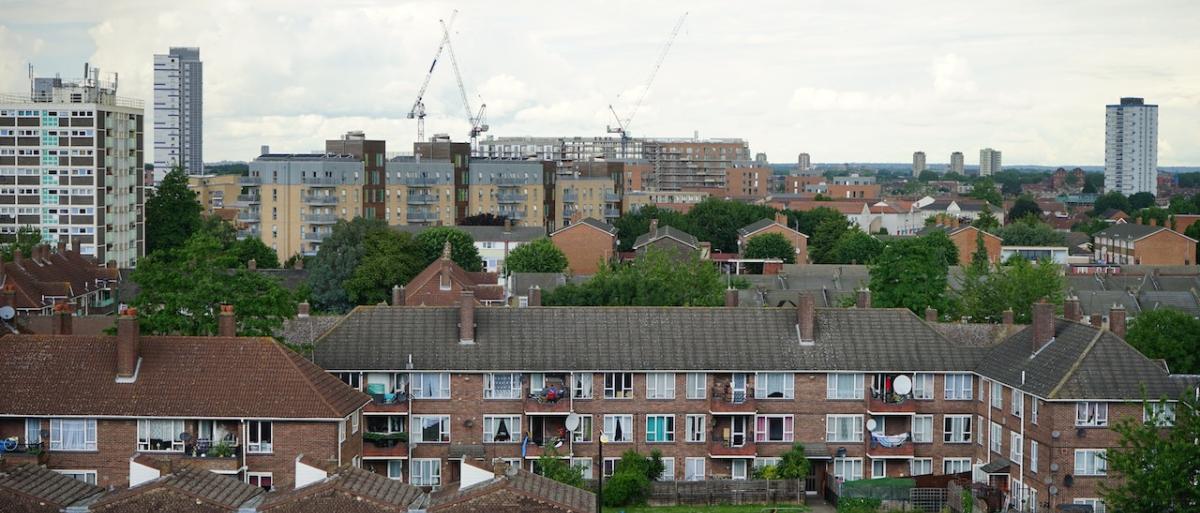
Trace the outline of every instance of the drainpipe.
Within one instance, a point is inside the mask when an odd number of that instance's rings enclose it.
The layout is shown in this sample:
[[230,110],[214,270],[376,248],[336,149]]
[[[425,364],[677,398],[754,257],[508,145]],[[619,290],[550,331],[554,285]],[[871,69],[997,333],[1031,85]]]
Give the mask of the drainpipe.
[[413,397],[411,392],[414,379],[412,355],[410,352],[406,366],[408,371],[408,380],[406,393],[408,406],[408,422],[409,426],[408,439],[406,446],[407,459],[406,460],[409,464],[409,474],[408,481],[411,485],[412,477],[413,442],[413,420],[414,416],[413,405]]

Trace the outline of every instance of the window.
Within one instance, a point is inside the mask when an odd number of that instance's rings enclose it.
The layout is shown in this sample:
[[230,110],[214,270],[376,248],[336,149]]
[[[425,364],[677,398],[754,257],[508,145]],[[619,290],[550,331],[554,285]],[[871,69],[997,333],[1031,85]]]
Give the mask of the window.
[[1091,505],[1094,513],[1106,513],[1106,509],[1104,501],[1102,499],[1094,498],[1077,498],[1073,500],[1073,504],[1084,505]]
[[633,394],[632,373],[604,373],[604,398],[608,399],[623,398],[632,398]]
[[675,438],[675,415],[647,415],[646,422],[646,442],[674,442]]
[[357,372],[337,372],[336,374],[343,382],[352,387],[357,389],[361,389],[361,373]]
[[521,399],[521,375],[518,373],[488,373],[484,375],[484,399]]
[[1036,440],[1031,440],[1029,454],[1030,462],[1029,464],[1031,473],[1038,473],[1038,444]]
[[338,442],[341,443],[346,440],[346,435],[347,423],[346,419],[342,419],[342,420],[338,422]]
[[690,481],[705,480],[705,458],[701,457],[689,457],[685,459],[685,480]]
[[609,478],[614,474],[616,465],[620,458],[605,458],[602,464],[602,470],[604,477]]
[[435,487],[440,486],[441,476],[441,463],[440,459],[434,458],[418,458],[411,461],[411,484],[415,486],[428,486]]
[[1076,402],[1076,417],[1075,426],[1092,427],[1106,426],[1108,422],[1108,407],[1107,403],[1101,402]]
[[761,442],[793,442],[793,415],[761,415],[757,417],[756,441]]
[[972,434],[973,433],[971,423],[972,419],[971,415],[944,415],[944,430],[943,443],[970,443]]
[[412,394],[414,399],[450,399],[450,373],[422,373],[413,373]]
[[826,431],[827,442],[861,442],[863,439],[863,415],[827,415],[826,421],[827,433]]
[[971,471],[971,462],[970,458],[943,458],[943,474],[957,474]]
[[1011,398],[1012,403],[1010,409],[1011,414],[1019,418],[1023,417],[1024,395],[1021,391],[1014,388],[1012,389]]
[[180,436],[184,431],[184,424],[182,420],[137,420],[138,436],[137,445],[139,451],[183,452],[184,444]]
[[573,392],[573,397],[576,399],[588,399],[592,398],[593,373],[578,373],[574,375],[573,381],[574,383]]
[[251,453],[271,453],[273,449],[272,440],[272,424],[268,421],[247,421],[248,436],[246,452]]
[[403,460],[389,460],[387,466],[387,477],[390,479],[403,481]]
[[450,415],[415,415],[412,420],[413,424],[410,436],[412,442],[417,443],[450,442]]
[[1039,410],[1039,402],[1040,400],[1036,397],[1031,396],[1030,404],[1031,408],[1031,412],[1030,419],[1031,423],[1035,425],[1038,424]]
[[593,479],[593,462],[591,458],[571,458],[570,463],[572,467],[578,468],[581,472],[583,479]]
[[840,400],[863,399],[864,374],[839,374],[831,373],[827,375],[827,398]]
[[521,440],[521,419],[520,415],[511,415],[495,416],[485,415],[483,420],[484,426],[483,442],[496,443],[514,443]]
[[92,485],[96,485],[97,472],[93,470],[54,470],[54,471],[66,476]]
[[604,434],[610,442],[632,442],[633,431],[632,424],[632,415],[625,414],[623,415],[604,415]]
[[917,415],[913,417],[913,425],[912,434],[914,443],[932,443],[932,429],[933,415]]
[[675,481],[675,457],[662,457],[663,469],[658,478],[658,481]]
[[984,425],[985,427],[984,417],[981,415],[976,415],[976,444],[982,446],[984,443]]
[[993,421],[990,425],[990,435],[989,440],[990,450],[995,453],[1000,454],[1002,449],[1002,442],[1001,438],[1002,434],[1002,427]]
[[990,383],[991,399],[991,407],[997,409],[1003,409],[1003,385],[994,381]]
[[863,461],[861,458],[836,458],[833,460],[834,468],[834,476],[843,481],[852,481],[862,479]]
[[31,418],[27,418],[25,421],[25,437],[24,442],[30,445],[39,444],[42,442],[41,437],[41,419]]
[[946,374],[944,386],[944,400],[970,400],[973,396],[973,389],[972,376],[969,374]]
[[266,490],[271,491],[273,488],[273,482],[272,473],[268,472],[246,472],[246,481],[249,485],[260,487]]
[[572,432],[572,439],[574,442],[589,443],[592,441],[593,425],[593,419],[591,415],[579,415],[580,423],[578,428]]
[[97,451],[96,419],[50,419],[50,449],[62,451]]
[[1106,475],[1106,464],[1105,457],[1106,451],[1103,449],[1076,449],[1075,454],[1075,474],[1085,476],[1102,476]]
[[352,429],[351,433],[358,433],[360,425],[360,420],[358,412],[356,412],[350,415]]
[[919,400],[932,400],[934,392],[934,375],[927,373],[916,373],[913,378],[913,398]]
[[886,461],[882,459],[872,459],[872,479],[878,479],[886,477]]
[[1160,402],[1156,403],[1147,403],[1144,409],[1144,422],[1149,423],[1153,423],[1158,426],[1163,427],[1173,426],[1175,421],[1175,404],[1171,403]]
[[646,376],[647,399],[674,399],[675,393],[675,381],[673,373],[647,373]]
[[698,372],[687,372],[686,395],[687,399],[705,399],[707,390],[707,377],[706,373]]
[[933,474],[932,467],[932,458],[915,458],[911,461],[910,468],[910,473],[912,476],[925,475]]
[[705,415],[701,414],[690,414],[685,417],[686,442],[704,442],[706,430]]
[[794,374],[790,373],[760,373],[756,375],[755,397],[759,399],[794,399]]
[[1024,444],[1023,439],[1021,434],[1014,432],[1010,432],[1010,451],[1009,460],[1015,462],[1020,462],[1022,459],[1022,453]]

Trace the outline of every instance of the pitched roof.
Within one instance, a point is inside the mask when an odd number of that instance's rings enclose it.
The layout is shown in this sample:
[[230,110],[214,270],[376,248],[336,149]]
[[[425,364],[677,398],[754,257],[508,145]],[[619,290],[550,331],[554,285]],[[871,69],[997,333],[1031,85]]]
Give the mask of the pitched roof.
[[[486,225],[456,225],[451,227],[467,233],[477,242],[489,241],[496,242],[527,242],[547,236],[545,228],[539,227],[509,226],[511,227]],[[418,225],[395,225],[391,227],[400,232],[410,233],[415,235],[433,227]]]
[[590,217],[588,217],[552,232],[551,236],[580,225],[587,226],[594,228],[610,235],[617,235],[617,229],[610,224]]
[[420,273],[409,281],[405,286],[408,291],[405,298],[406,304],[414,305],[418,304],[444,306],[453,304],[459,300],[458,294],[413,294],[423,289],[425,284],[436,279],[443,273],[448,274],[450,280],[464,289],[473,291],[477,300],[481,301],[492,300],[500,300],[504,298],[504,289],[497,284],[497,275],[493,273],[479,272],[467,272],[450,258],[448,245],[442,256],[433,262]]
[[637,237],[633,246],[636,249],[658,240],[666,238],[671,238],[694,248],[699,248],[700,244],[696,237],[683,231],[670,226],[661,226]]
[[34,464],[24,464],[0,473],[0,491],[10,491],[55,506],[60,509],[84,500],[92,498],[104,492],[104,489]]
[[1141,293],[1140,298],[1144,310],[1154,310],[1162,308],[1166,308],[1181,311],[1193,317],[1200,317],[1200,307],[1197,303],[1196,297],[1190,292],[1178,291],[1145,291]]
[[[798,344],[795,308],[576,307],[485,308],[475,309],[475,344],[459,344],[457,308],[357,307],[346,319],[317,341],[313,360],[328,370],[405,370],[410,353],[414,370],[498,371],[503,370],[782,370],[943,371],[972,369],[981,355],[979,349],[954,346],[907,309],[816,309],[815,345]],[[731,341],[738,343],[738,350],[730,351]]]
[[280,418],[341,419],[366,403],[369,398],[268,337],[175,337],[141,336],[140,344],[141,363],[134,383],[116,383],[117,337],[105,336],[8,335],[0,338],[0,392],[5,397],[0,413],[35,416],[67,415],[226,418]]
[[15,288],[14,307],[18,309],[40,309],[46,307],[54,301],[47,298],[75,298],[96,290],[106,288],[117,282],[120,278],[118,270],[100,266],[75,251],[60,245],[57,251],[51,251],[49,246],[42,245],[34,248],[33,255],[24,255],[19,262],[15,260],[0,264],[0,285],[11,285]]
[[777,224],[802,236],[808,239],[808,235],[803,234],[784,224],[779,224],[773,219],[764,218],[738,229],[738,236],[745,237]]
[[304,505],[306,511],[340,511],[337,503],[355,504],[367,501],[381,510],[405,512],[411,508],[420,509],[427,505],[429,501],[428,497],[421,488],[362,469],[346,466],[337,469],[324,479],[303,487],[269,495],[256,510],[263,512],[272,511],[277,509],[288,510],[290,506]]
[[[92,505],[90,510],[97,513],[130,511],[143,505],[147,507],[157,505],[157,499],[151,495],[165,494],[179,494],[191,501],[202,502],[219,510],[236,511],[242,506],[262,496],[266,492],[263,488],[246,483],[233,477],[198,468],[184,467],[172,473],[139,485],[114,492],[102,498]],[[206,512],[211,509],[203,508]]]
[[1096,237],[1104,237],[1121,240],[1132,241],[1136,241],[1164,230],[1168,232],[1195,242],[1195,240],[1180,233],[1169,229],[1165,227],[1132,223],[1115,223],[1095,234]]
[[430,506],[428,510],[432,513],[452,509],[456,505],[502,491],[508,491],[541,502],[548,502],[568,511],[583,512],[595,512],[596,496],[591,492],[544,477],[522,469],[514,469],[508,473],[468,487],[460,487],[460,483],[452,483],[432,494]]

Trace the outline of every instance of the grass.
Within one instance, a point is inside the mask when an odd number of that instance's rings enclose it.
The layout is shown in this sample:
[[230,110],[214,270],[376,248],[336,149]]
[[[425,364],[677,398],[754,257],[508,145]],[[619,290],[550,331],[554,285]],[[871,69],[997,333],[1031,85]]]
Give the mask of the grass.
[[759,505],[726,505],[704,506],[641,506],[619,507],[604,507],[605,511],[631,513],[758,513],[769,512],[776,507],[781,508],[781,513],[795,513],[801,511],[809,511],[808,507],[796,504]]

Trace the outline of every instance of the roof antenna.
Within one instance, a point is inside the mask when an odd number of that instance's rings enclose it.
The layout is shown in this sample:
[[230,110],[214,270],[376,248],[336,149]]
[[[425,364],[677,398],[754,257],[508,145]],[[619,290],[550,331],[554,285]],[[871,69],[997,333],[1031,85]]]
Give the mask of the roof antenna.
[[410,370],[410,372],[413,368],[413,364],[412,355],[413,354],[409,353],[406,365],[406,370]]

